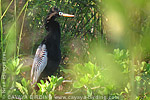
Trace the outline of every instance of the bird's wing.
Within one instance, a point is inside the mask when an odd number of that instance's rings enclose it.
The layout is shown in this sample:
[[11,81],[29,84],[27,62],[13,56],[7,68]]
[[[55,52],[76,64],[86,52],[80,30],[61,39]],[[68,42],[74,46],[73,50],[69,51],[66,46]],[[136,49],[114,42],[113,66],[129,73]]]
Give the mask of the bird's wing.
[[41,73],[44,69],[46,67],[48,58],[47,57],[47,52],[46,45],[44,44],[42,45],[40,45],[37,49],[34,59],[32,66],[31,73],[31,77],[32,83],[33,85],[36,81],[37,82],[38,79]]

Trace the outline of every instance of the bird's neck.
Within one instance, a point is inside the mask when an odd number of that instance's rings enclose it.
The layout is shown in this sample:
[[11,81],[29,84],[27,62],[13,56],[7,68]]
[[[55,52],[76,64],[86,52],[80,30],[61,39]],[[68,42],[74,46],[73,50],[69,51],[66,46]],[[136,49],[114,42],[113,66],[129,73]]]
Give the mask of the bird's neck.
[[48,23],[47,22],[45,27],[48,33],[47,38],[47,40],[52,40],[56,42],[58,43],[56,44],[60,44],[60,36],[61,38],[60,30],[60,26],[58,22],[53,20],[50,20]]

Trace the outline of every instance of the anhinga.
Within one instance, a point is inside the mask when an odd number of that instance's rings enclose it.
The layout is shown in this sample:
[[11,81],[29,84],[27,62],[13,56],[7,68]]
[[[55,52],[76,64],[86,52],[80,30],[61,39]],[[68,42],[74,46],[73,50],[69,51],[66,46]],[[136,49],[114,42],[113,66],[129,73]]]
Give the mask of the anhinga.
[[58,22],[54,20],[56,19],[55,18],[60,16],[69,17],[74,17],[74,15],[66,14],[62,12],[57,8],[56,7],[52,7],[49,14],[48,15],[45,20],[45,29],[47,30],[48,34],[41,43],[37,49],[36,52],[32,66],[31,72],[31,76],[32,84],[33,84],[40,81],[39,80],[48,76],[52,75],[56,71],[59,66],[61,58],[60,41],[61,34],[60,31],[60,26]]

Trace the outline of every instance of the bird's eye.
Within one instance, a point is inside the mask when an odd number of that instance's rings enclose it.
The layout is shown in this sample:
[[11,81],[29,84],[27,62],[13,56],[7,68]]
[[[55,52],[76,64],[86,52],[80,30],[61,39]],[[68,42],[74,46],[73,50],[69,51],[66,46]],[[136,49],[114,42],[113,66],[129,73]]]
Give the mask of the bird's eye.
[[63,12],[59,12],[59,15],[62,16],[63,14]]

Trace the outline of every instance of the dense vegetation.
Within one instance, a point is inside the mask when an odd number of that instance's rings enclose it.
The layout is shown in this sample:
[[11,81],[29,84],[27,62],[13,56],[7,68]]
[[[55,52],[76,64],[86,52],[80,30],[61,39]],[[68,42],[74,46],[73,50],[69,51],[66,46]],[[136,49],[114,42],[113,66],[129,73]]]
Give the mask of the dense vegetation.
[[[0,67],[1,74],[0,89],[0,99],[6,100],[7,99],[54,99],[58,100],[67,99],[73,99],[97,100],[101,99],[128,100],[150,100],[150,47],[149,43],[150,37],[150,1],[146,0],[95,0],[44,0],[0,0],[0,15],[1,49],[0,58],[1,62]],[[61,26],[61,42],[62,60],[58,72],[53,76],[48,77],[49,81],[38,83],[39,90],[37,92],[30,84],[30,73],[32,62],[37,46],[41,43],[42,39],[46,36],[46,32],[44,28],[44,19],[52,6],[57,6],[61,11],[75,15],[75,18],[65,18],[61,17],[57,19]]]

